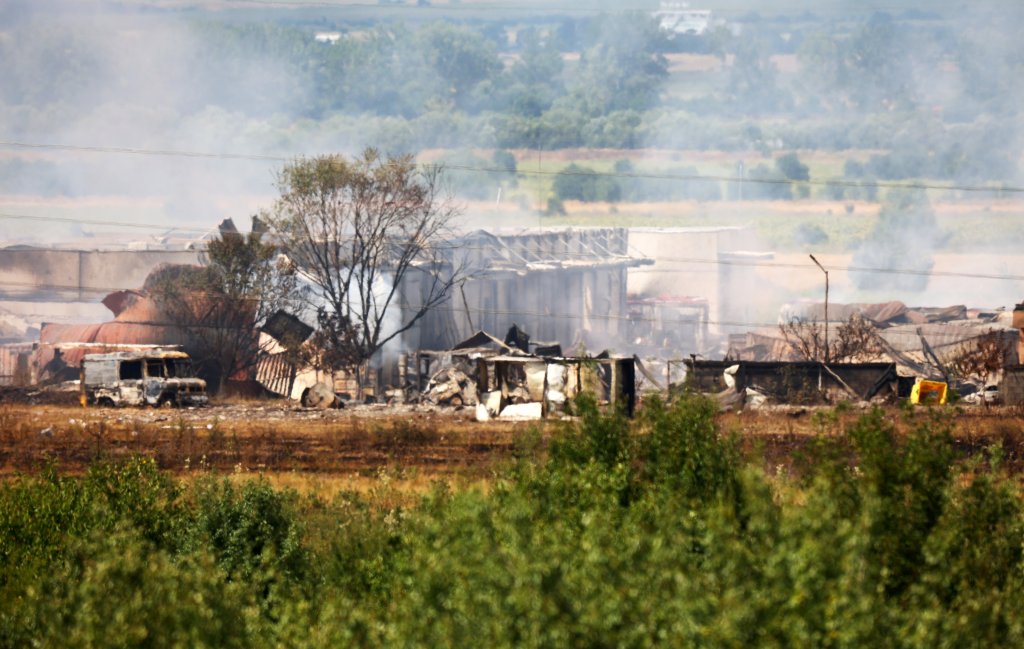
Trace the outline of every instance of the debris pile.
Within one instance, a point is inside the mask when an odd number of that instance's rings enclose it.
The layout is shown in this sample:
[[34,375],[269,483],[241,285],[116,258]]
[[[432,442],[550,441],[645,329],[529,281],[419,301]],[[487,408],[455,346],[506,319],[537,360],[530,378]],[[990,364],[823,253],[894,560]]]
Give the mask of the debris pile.
[[503,419],[536,419],[563,412],[566,402],[582,390],[592,391],[604,403],[624,403],[626,411],[631,413],[635,402],[635,374],[633,357],[618,358],[603,354],[596,357],[562,357],[559,344],[534,342],[514,324],[504,339],[482,332],[446,351],[421,351],[415,355],[418,368],[421,363],[441,367],[432,372],[422,393],[423,399],[433,404],[452,407],[474,406],[477,419],[483,421],[497,417]]
[[472,406],[477,404],[478,399],[476,383],[466,372],[456,366],[449,366],[440,370],[433,375],[428,383],[425,396],[431,403],[456,407],[463,406]]

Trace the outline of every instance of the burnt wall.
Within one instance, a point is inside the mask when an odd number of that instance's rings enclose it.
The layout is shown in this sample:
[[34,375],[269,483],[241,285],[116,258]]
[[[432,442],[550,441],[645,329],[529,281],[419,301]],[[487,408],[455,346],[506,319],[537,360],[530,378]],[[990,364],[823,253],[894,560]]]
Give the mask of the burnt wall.
[[894,363],[881,363],[828,364],[831,373],[823,369],[822,364],[813,362],[794,362],[704,361],[686,361],[688,380],[695,390],[706,392],[718,392],[726,389],[723,372],[734,364],[740,366],[735,374],[737,389],[742,390],[749,388],[756,389],[779,401],[788,402],[815,402],[823,399],[825,394],[847,394],[842,382],[848,385],[861,399],[869,399],[879,393],[895,393],[898,379]]
[[1004,404],[1017,406],[1024,405],[1024,365],[1015,365],[1004,368],[1004,375],[1003,380],[1000,386],[1000,394]]
[[40,249],[1,249],[0,254],[0,299],[31,301],[91,300],[118,289],[140,288],[153,269],[162,264],[199,264],[198,251],[153,250],[141,251],[87,251]]

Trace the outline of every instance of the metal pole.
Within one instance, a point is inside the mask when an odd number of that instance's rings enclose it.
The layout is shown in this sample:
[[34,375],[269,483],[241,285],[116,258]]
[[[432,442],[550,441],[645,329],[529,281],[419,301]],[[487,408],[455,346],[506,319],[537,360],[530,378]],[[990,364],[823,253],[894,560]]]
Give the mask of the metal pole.
[[830,353],[828,339],[829,320],[828,315],[829,276],[828,272],[818,261],[812,253],[808,256],[819,268],[825,274],[825,292],[824,315],[825,322],[824,343],[825,347],[824,354],[826,364],[830,362]]

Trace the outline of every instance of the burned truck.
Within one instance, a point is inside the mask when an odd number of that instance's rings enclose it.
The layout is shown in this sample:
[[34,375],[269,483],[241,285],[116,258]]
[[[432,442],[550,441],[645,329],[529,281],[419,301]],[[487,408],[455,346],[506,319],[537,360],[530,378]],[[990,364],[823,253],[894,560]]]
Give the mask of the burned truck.
[[138,352],[120,352],[84,355],[81,366],[81,398],[83,405],[128,406],[194,406],[205,405],[208,400],[205,381],[194,376],[190,357],[184,352],[155,349]]

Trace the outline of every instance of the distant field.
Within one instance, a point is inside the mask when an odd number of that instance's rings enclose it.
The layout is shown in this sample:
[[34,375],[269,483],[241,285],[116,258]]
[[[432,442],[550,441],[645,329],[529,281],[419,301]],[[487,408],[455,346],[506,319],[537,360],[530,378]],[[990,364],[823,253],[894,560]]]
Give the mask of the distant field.
[[[760,164],[774,166],[774,158],[755,151],[683,151],[663,149],[570,149],[550,151],[512,150],[520,173],[515,186],[504,186],[499,197],[497,183],[491,179],[493,198],[464,201],[464,228],[507,228],[563,226],[681,227],[719,225],[751,227],[765,248],[780,251],[798,251],[806,249],[808,232],[820,230],[823,235],[811,241],[816,251],[842,253],[853,250],[874,227],[880,206],[878,202],[827,199],[821,185],[806,185],[807,198],[793,201],[767,200],[682,200],[651,202],[586,203],[565,201],[565,215],[544,214],[557,174],[571,162],[603,174],[615,174],[615,164],[627,160],[633,170],[616,178],[623,185],[633,182],[628,175],[645,176],[648,183],[679,183],[694,175],[719,178],[707,180],[724,199],[735,189],[728,187],[740,160],[748,170]],[[173,196],[112,196],[50,197],[27,195],[0,195],[0,215],[45,217],[46,221],[10,217],[0,219],[5,242],[44,237],[47,242],[75,242],[90,246],[89,235],[124,235],[144,239],[176,226],[196,231],[198,235],[214,227],[222,218],[232,218],[241,227],[247,227],[249,216],[272,205],[274,194],[268,168],[265,193],[207,195],[203,190],[185,202]],[[944,190],[928,191],[947,252],[1016,251],[1024,242],[1024,202],[1015,198],[995,198],[982,193],[954,197]],[[865,161],[878,150],[799,150],[795,153],[809,168],[812,181],[841,177],[846,160]],[[437,161],[450,152],[430,149],[419,156],[422,161]],[[472,150],[472,154],[482,160],[490,160],[493,149]],[[878,193],[882,199],[888,190],[883,188]]]

